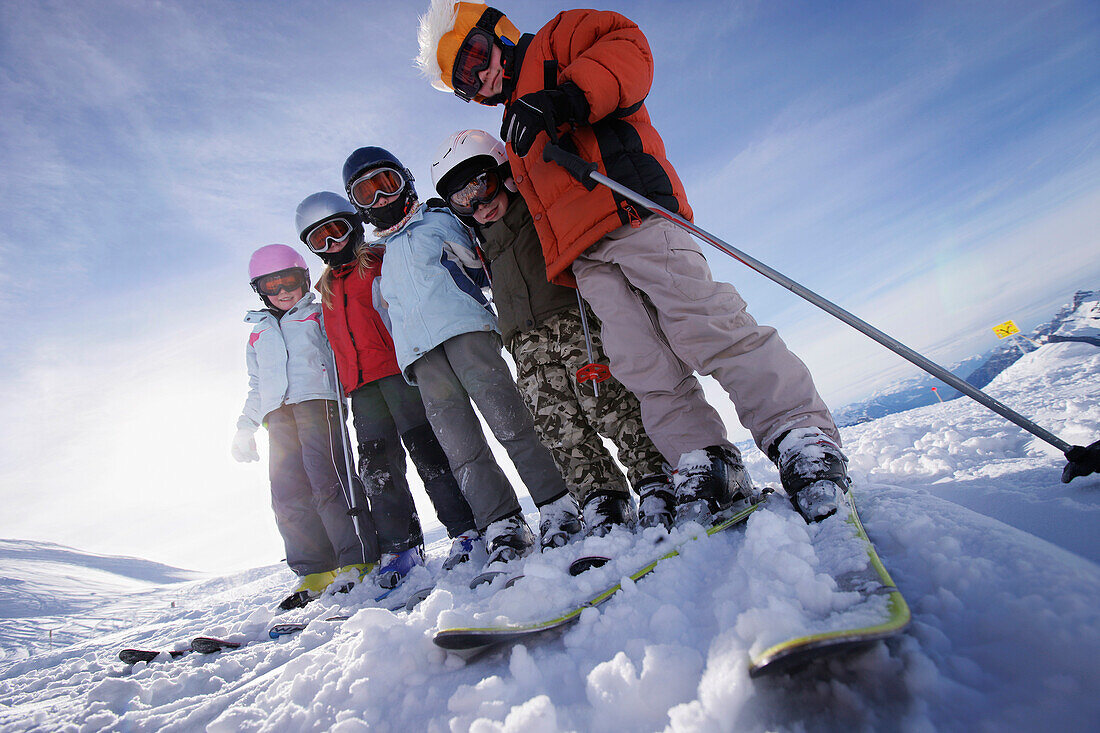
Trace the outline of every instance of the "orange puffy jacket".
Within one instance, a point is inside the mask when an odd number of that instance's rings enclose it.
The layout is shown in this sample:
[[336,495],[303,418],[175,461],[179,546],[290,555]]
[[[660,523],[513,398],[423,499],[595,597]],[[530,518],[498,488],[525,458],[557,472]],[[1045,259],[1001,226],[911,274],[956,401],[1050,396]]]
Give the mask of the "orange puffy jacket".
[[[692,213],[682,184],[665,155],[664,143],[651,123],[644,101],[652,84],[653,62],[647,39],[635,23],[612,11],[573,10],[560,13],[533,36],[525,35],[517,46],[518,79],[507,105],[526,94],[546,88],[544,61],[557,61],[557,85],[570,80],[583,91],[590,108],[589,124],[563,125],[559,130],[563,147],[598,165],[599,172],[691,221]],[[575,287],[570,265],[577,256],[608,233],[647,214],[644,210],[600,185],[590,192],[554,162],[544,162],[541,155],[549,137],[539,134],[527,156],[521,159],[508,144],[507,149],[514,180],[530,209],[544,250],[549,281]]]

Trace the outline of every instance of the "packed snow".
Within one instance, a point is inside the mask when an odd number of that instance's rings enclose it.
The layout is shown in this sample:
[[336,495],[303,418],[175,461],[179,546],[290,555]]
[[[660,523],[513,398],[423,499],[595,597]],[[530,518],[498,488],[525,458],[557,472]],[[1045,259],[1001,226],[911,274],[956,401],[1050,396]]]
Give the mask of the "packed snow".
[[[141,560],[84,556],[57,546],[13,541],[0,544],[0,730],[557,731],[741,730],[1094,731],[1100,718],[1100,475],[1059,482],[1063,460],[1059,452],[966,398],[881,418],[842,430],[861,518],[885,565],[912,608],[909,629],[887,642],[783,676],[749,679],[748,655],[849,601],[830,576],[838,569],[822,554],[829,521],[808,528],[782,499],[773,497],[741,527],[685,544],[680,553],[565,630],[469,659],[445,652],[430,640],[437,629],[457,623],[536,619],[628,573],[652,536],[617,533],[529,558],[524,578],[506,590],[501,580],[470,590],[473,568],[454,571],[412,612],[385,610],[365,584],[342,597],[325,597],[300,612],[275,615],[272,610],[294,579],[279,565],[221,578],[197,578]],[[1080,342],[1048,344],[1022,358],[986,387],[990,394],[1073,444],[1088,444],[1100,437],[1100,348]],[[246,642],[240,650],[125,666],[116,657],[120,648],[177,649],[199,634]],[[449,543],[437,529],[429,546],[429,568],[415,571],[404,587],[421,587],[440,566]],[[589,551],[614,555],[613,564],[571,579],[565,571],[571,559]],[[756,483],[777,486],[776,470],[752,446],[741,446]],[[313,618],[304,632],[276,641],[266,640],[272,622]],[[345,622],[324,619],[350,613]]]

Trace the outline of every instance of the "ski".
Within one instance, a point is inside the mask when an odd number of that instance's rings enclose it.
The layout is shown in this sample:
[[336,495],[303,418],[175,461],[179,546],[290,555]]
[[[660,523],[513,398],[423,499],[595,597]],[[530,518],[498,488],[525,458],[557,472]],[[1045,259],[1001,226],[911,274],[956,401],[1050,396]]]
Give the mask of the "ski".
[[[882,563],[859,518],[851,491],[844,493],[849,513],[844,523],[867,555],[867,565],[862,569],[846,573],[835,578],[840,591],[859,593],[859,598],[856,607],[878,616],[877,623],[863,623],[857,626],[844,626],[842,618],[834,627],[807,633],[771,644],[750,657],[750,677],[757,677],[791,671],[817,660],[844,652],[859,650],[875,642],[892,637],[904,630],[910,622],[910,609]],[[853,609],[849,607],[844,613],[851,613]],[[828,618],[823,626],[830,626]]]
[[[311,621],[304,621],[302,622],[291,622],[276,624],[268,629],[268,637],[274,641],[285,636],[293,635],[305,629]],[[347,620],[351,616],[345,615],[336,615],[334,616],[326,617],[324,621],[334,622]]]
[[[483,585],[490,584],[498,578],[508,576],[509,572],[501,570],[487,570],[474,577],[469,584],[469,589],[474,590]],[[522,573],[510,576],[503,586],[503,588],[510,588],[519,580],[524,577]]]
[[434,583],[430,585],[418,588],[407,595],[396,598],[392,597],[396,591],[404,589],[403,583],[374,597],[375,602],[381,604],[381,607],[392,612],[404,611],[410,611],[428,596],[435,587]]
[[126,664],[133,665],[143,661],[147,663],[153,661],[162,654],[168,654],[170,659],[176,659],[189,653],[191,649],[183,650],[152,650],[128,648],[120,650],[118,654],[119,659]]
[[588,570],[601,567],[611,561],[610,557],[599,555],[593,555],[591,556],[583,556],[575,560],[571,563],[568,571],[571,576],[576,576],[588,571]]
[[[505,623],[489,627],[447,628],[438,630],[432,639],[436,645],[446,650],[473,652],[493,646],[513,643],[564,627],[578,619],[584,610],[601,605],[615,595],[621,588],[621,580],[574,607],[555,617],[544,620],[524,623]],[[738,505],[730,509],[726,515],[705,531],[708,537],[743,523],[751,514],[764,505],[769,494],[765,493],[763,497],[754,503]],[[677,544],[630,575],[630,580],[635,581],[648,575],[662,562],[679,555],[680,548],[697,538],[689,538]],[[596,567],[592,557],[575,560],[573,565],[588,563],[588,567]]]
[[222,639],[214,637],[199,636],[191,640],[191,647],[192,651],[202,654],[211,654],[226,650],[236,649],[241,647],[242,643]]

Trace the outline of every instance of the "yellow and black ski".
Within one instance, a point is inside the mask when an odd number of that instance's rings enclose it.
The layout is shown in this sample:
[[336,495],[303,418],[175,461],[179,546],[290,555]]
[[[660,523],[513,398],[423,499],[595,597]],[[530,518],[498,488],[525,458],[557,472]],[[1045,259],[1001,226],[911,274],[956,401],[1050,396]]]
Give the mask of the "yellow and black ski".
[[[523,623],[508,623],[486,627],[448,628],[439,630],[433,637],[434,643],[444,649],[455,651],[478,651],[494,646],[528,640],[543,633],[563,628],[578,619],[584,610],[601,605],[622,589],[620,581],[588,599],[550,619]],[[764,505],[767,494],[758,502],[732,508],[715,524],[708,528],[705,536],[710,536],[743,523],[752,513]],[[631,574],[628,578],[635,581],[651,573],[661,562],[677,556],[681,547],[696,538],[688,538]]]
[[904,630],[910,622],[910,609],[882,563],[859,518],[851,492],[846,492],[848,513],[846,525],[868,556],[866,566],[860,570],[843,574],[836,579],[839,590],[858,593],[860,597],[856,604],[846,610],[846,615],[861,608],[877,621],[856,626],[845,625],[843,615],[835,619],[824,618],[815,630],[768,645],[764,648],[750,654],[750,676],[755,677],[791,671],[823,657],[860,649],[873,643],[893,636]]

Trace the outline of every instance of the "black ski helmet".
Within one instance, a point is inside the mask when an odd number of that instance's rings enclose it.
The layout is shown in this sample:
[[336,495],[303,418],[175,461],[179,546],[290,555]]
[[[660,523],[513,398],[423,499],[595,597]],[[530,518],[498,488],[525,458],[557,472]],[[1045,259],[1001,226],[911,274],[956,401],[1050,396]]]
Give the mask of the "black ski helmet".
[[[377,229],[386,229],[395,225],[411,211],[417,200],[415,189],[412,185],[414,178],[410,171],[389,151],[379,147],[367,146],[355,150],[346,160],[343,167],[343,182],[349,199],[367,221],[371,222]],[[392,167],[403,175],[405,183],[397,199],[389,204],[379,207],[363,208],[355,201],[351,191],[351,184],[365,172],[378,167]]]

